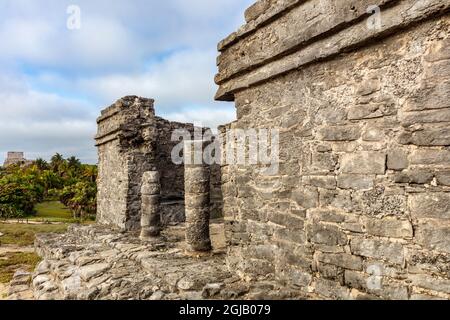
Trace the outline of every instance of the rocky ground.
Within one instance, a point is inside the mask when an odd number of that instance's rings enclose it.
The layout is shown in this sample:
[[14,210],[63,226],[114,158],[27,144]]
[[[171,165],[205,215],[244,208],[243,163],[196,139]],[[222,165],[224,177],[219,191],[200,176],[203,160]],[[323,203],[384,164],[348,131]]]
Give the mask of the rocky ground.
[[141,242],[135,234],[114,232],[101,226],[72,226],[66,234],[48,234],[38,235],[36,241],[36,251],[44,258],[32,275],[32,282],[25,281],[27,274],[17,273],[14,279],[10,291],[14,294],[9,298],[18,299],[80,299],[84,300],[103,299],[137,299],[164,300],[181,299],[186,300],[197,299],[303,299],[310,298],[294,289],[281,287],[269,277],[253,282],[244,282],[225,267],[225,243],[221,224],[213,224],[211,228],[214,252],[207,255],[195,255],[187,254],[184,247],[184,226],[171,227],[165,231],[160,239],[148,242]]

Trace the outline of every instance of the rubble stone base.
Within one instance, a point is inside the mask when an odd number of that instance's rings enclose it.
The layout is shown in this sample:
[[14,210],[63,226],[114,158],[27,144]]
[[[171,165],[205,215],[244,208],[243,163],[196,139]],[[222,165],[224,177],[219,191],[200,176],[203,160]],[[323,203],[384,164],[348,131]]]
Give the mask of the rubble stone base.
[[243,281],[227,269],[225,262],[225,244],[222,246],[218,230],[222,230],[222,224],[214,224],[212,228],[214,253],[196,256],[187,254],[184,245],[184,227],[173,227],[164,231],[161,238],[145,242],[140,241],[135,234],[115,232],[103,226],[72,226],[66,234],[61,235],[51,234],[39,235],[35,243],[37,252],[44,258],[32,276],[31,289],[35,299],[47,300],[56,299],[103,300],[127,299],[162,300],[237,299],[308,299],[314,298],[294,288],[282,287],[271,279],[271,274],[249,282]]

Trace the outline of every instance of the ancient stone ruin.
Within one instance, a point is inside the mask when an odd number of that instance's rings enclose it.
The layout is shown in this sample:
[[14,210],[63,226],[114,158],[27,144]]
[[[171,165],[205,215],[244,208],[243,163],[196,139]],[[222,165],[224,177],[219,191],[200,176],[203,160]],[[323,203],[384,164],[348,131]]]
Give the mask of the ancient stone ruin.
[[224,168],[224,210],[229,238],[227,261],[230,268],[240,274],[255,277],[271,274],[288,286],[296,286],[328,298],[352,299],[368,294],[386,299],[426,299],[436,297],[449,298],[450,290],[450,102],[450,2],[438,0],[410,1],[371,0],[351,1],[282,1],[260,0],[246,12],[247,24],[219,44],[218,73],[216,80],[220,87],[216,98],[220,100],[235,101],[238,119],[231,128],[280,128],[280,169],[277,175],[268,177],[261,175],[254,166],[233,166]]
[[4,162],[3,167],[7,167],[13,165],[28,165],[32,163],[32,161],[25,159],[24,154],[24,152],[9,152],[8,151],[7,156]]
[[[33,290],[37,298],[120,299],[266,298],[283,299],[450,299],[450,2],[439,0],[304,1],[300,0],[261,0],[246,11],[247,24],[219,44],[217,100],[235,101],[238,120],[221,128],[221,137],[229,130],[273,129],[279,131],[279,158],[276,171],[268,174],[261,170],[263,166],[222,162],[220,166],[172,164],[169,153],[176,143],[169,138],[176,127],[194,130],[193,126],[169,122],[155,116],[152,100],[135,97],[125,97],[101,114],[97,139],[100,161],[98,227],[74,227],[65,235],[39,236],[36,242],[38,252],[45,258],[33,276]],[[211,210],[218,210],[225,219],[225,228],[219,223],[208,224]],[[178,222],[186,220],[186,225],[164,227],[166,221]],[[225,243],[217,240],[220,233],[225,235]]]
[[184,184],[184,168],[173,164],[170,157],[171,151],[175,145],[170,141],[172,131],[179,128],[185,128],[193,132],[194,126],[170,122],[155,116],[154,101],[150,99],[140,99],[136,97],[125,97],[103,111],[101,116],[98,120],[98,132],[96,139],[99,155],[98,204],[98,222],[125,230],[135,230],[140,228],[141,192],[141,183],[144,173],[148,171],[158,171],[161,175],[161,188],[162,200],[168,203],[161,205],[161,210],[165,210],[163,216],[172,215],[175,220],[182,221],[184,208],[179,200],[183,200]]

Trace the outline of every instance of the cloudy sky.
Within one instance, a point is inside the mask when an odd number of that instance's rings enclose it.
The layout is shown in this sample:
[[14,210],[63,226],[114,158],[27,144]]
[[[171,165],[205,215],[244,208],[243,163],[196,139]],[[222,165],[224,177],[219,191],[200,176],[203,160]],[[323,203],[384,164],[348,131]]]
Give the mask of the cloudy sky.
[[[255,0],[37,0],[0,0],[0,163],[8,151],[25,151],[27,158],[33,159],[37,157],[49,158],[55,151],[67,156],[74,155],[88,163],[96,163],[96,151],[93,145],[93,137],[96,131],[95,120],[101,110],[122,96],[133,94],[156,99],[157,114],[171,120],[199,123],[212,127],[234,120],[235,112],[232,104],[213,102],[216,89],[213,79],[216,69],[217,43],[244,23],[243,12]],[[77,26],[70,5],[77,5],[81,11],[81,28],[71,28]]]

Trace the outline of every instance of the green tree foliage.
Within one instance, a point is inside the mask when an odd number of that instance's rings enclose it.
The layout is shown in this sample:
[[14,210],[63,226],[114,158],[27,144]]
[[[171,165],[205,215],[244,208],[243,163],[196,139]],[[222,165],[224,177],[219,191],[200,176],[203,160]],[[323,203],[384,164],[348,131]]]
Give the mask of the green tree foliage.
[[47,170],[51,169],[50,168],[50,167],[47,161],[43,160],[42,158],[38,158],[35,162],[35,164],[38,168],[38,169],[42,171]]
[[17,166],[9,166],[0,170],[0,218],[11,218],[28,216],[34,214],[33,209],[36,204],[48,198],[56,198],[72,210],[75,218],[84,218],[88,216],[96,215],[96,190],[97,167],[92,165],[84,165],[75,157],[64,159],[61,154],[55,154],[49,163],[42,159],[38,159],[31,165],[25,167]]

